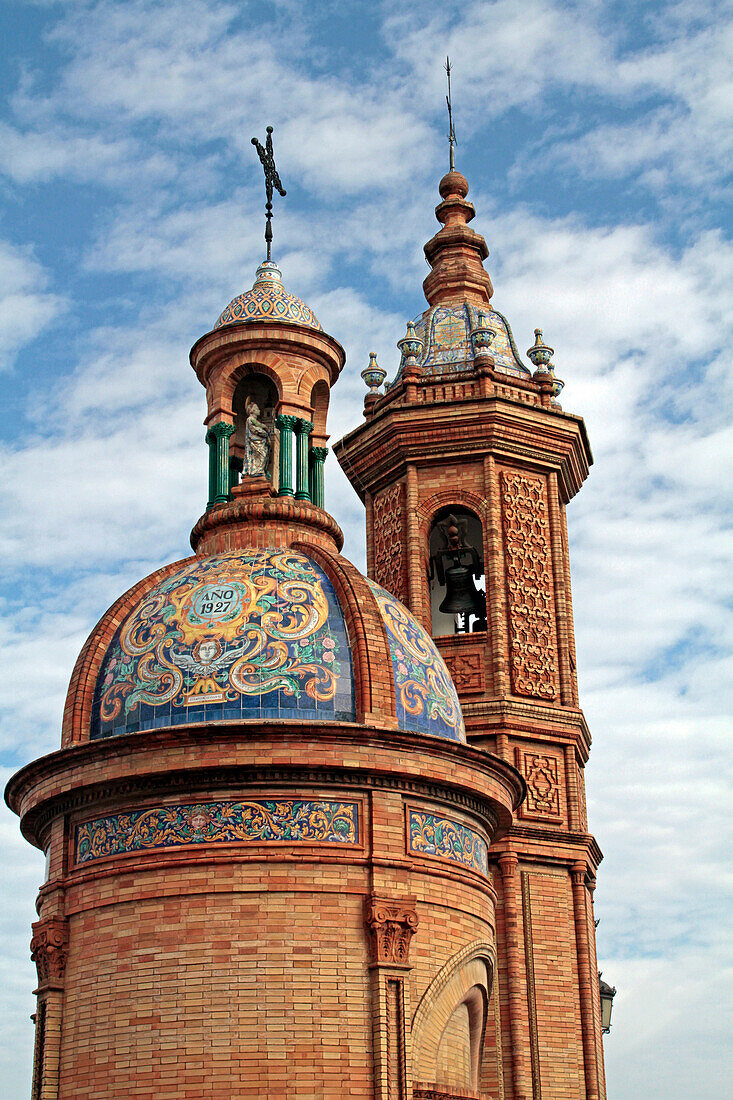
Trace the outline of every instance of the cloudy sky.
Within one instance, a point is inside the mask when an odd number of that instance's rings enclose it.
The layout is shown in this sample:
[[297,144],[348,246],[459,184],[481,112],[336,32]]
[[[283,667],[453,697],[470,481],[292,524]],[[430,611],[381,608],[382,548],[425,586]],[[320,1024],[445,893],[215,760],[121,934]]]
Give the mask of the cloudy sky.
[[[723,935],[727,910],[724,826],[729,817],[726,740],[730,571],[724,492],[730,484],[731,247],[725,173],[732,155],[731,4],[714,0],[674,3],[538,0],[371,2],[356,0],[274,0],[269,4],[205,0],[5,1],[0,9],[0,33],[6,44],[0,74],[0,367],[3,385],[0,667],[2,671],[2,777],[58,744],[63,699],[75,656],[95,620],[120,592],[149,571],[188,552],[188,532],[205,504],[204,399],[186,356],[232,296],[249,286],[263,253],[263,179],[250,139],[272,124],[287,198],[277,203],[274,252],[290,289],[304,297],[347,351],[347,366],[334,396],[330,427],[334,440],[360,420],[363,391],[359,373],[372,349],[393,373],[406,320],[422,311],[423,244],[433,233],[438,180],[447,167],[443,59],[452,55],[459,167],[469,178],[479,229],[488,240],[496,307],[508,316],[521,349],[541,325],[566,385],[562,404],[586,418],[596,461],[588,482],[569,510],[581,697],[595,740],[588,774],[590,823],[605,853],[596,896],[599,957],[605,978],[618,987],[613,1030],[605,1041],[610,1095],[621,1100],[722,1096],[731,976]],[[5,878],[0,924],[1,1079],[7,1100],[25,1100],[29,1092],[34,978],[27,947],[43,860],[19,838],[16,820],[4,809],[0,822]],[[327,465],[327,502],[347,534],[346,555],[363,565],[363,512],[332,457]]]

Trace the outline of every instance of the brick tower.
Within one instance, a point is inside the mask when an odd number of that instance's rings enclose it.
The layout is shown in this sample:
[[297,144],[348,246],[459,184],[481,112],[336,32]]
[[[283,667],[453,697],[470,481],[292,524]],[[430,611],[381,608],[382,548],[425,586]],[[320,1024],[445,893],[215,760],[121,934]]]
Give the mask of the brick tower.
[[[192,532],[193,555],[157,570],[119,598],[92,631],[72,674],[59,750],[24,767],[5,792],[28,840],[48,856],[30,950],[39,970],[32,1100],[160,1100],[315,1097],[391,1100],[529,1095],[529,1038],[534,1035],[547,1095],[580,1095],[576,1047],[585,1035],[588,1059],[593,1055],[592,926],[584,879],[593,868],[594,849],[581,828],[576,762],[585,756],[584,728],[574,704],[567,617],[557,617],[557,646],[542,662],[543,696],[509,694],[498,606],[489,649],[477,634],[439,642],[459,674],[459,657],[475,677],[464,691],[473,744],[469,744],[455,687],[431,635],[388,589],[399,590],[426,623],[429,619],[417,497],[422,458],[410,466],[406,502],[393,424],[415,439],[414,413],[440,414],[441,405],[416,404],[425,385],[412,365],[383,409],[343,445],[376,493],[382,534],[369,551],[386,588],[366,579],[341,555],[342,533],[323,505],[328,397],[345,361],[343,351],[302,301],[286,291],[276,264],[264,262],[251,290],[235,298],[191,351],[191,363],[206,392],[210,499]],[[479,459],[479,469],[507,468],[519,452],[571,494],[584,468],[579,423],[541,404],[551,388],[522,378],[502,380],[507,395],[493,398],[494,374],[487,368],[474,421],[497,423],[494,450]],[[539,473],[522,470],[512,516],[535,509],[542,584],[556,568],[555,593],[562,616],[567,616],[558,505],[550,504],[553,544],[546,543]],[[430,495],[451,500],[445,441],[433,437]],[[530,987],[522,977],[531,916],[536,964],[549,972]],[[526,817],[508,834],[527,787],[513,763],[516,745],[532,794]],[[491,569],[499,570],[502,536],[486,523]],[[540,616],[533,603],[532,624],[555,631],[553,596]],[[466,501],[484,517],[484,482],[478,478]],[[369,461],[365,447],[370,432],[379,450]],[[531,687],[535,669],[527,655],[522,666]],[[517,561],[529,553],[517,534]],[[572,903],[562,892],[572,871]],[[396,563],[385,572],[385,545]]]
[[[401,361],[395,382],[380,393],[385,374],[373,356],[363,375],[368,385],[363,424],[335,445],[337,458],[367,508],[367,574],[405,604],[432,637],[451,672],[461,702],[469,744],[517,768],[526,784],[526,797],[509,832],[493,840],[488,858],[496,896],[498,965],[483,1056],[495,1069],[483,1079],[487,1095],[521,1099],[599,1100],[605,1093],[592,897],[600,851],[587,830],[583,773],[591,740],[578,704],[565,507],[581,486],[592,460],[582,419],[562,411],[556,399],[561,389],[539,330],[529,354],[534,373],[520,360],[507,320],[491,306],[492,284],[482,264],[489,254],[484,239],[468,225],[474,216],[466,179],[453,169],[440,183],[439,231],[424,247],[431,270],[423,285],[429,307],[400,340]],[[443,1078],[447,1084],[461,1084],[453,1071]]]

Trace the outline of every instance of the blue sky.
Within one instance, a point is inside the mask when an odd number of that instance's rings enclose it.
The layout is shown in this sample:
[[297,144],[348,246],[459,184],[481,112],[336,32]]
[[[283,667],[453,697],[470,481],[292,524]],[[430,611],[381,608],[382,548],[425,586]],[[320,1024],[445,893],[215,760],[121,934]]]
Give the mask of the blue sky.
[[[731,482],[730,378],[731,316],[730,166],[732,155],[731,4],[532,0],[450,3],[279,2],[256,4],[169,0],[105,3],[4,1],[0,16],[5,52],[0,74],[0,331],[2,487],[0,658],[4,672],[0,750],[3,775],[58,744],[63,698],[76,654],[97,617],[130,582],[188,551],[188,533],[205,502],[204,398],[188,364],[188,350],[234,294],[249,286],[263,251],[263,182],[250,138],[271,122],[287,198],[277,203],[274,251],[289,289],[306,299],[349,355],[329,416],[334,440],[360,420],[363,390],[359,374],[373,348],[391,374],[406,320],[422,310],[423,244],[433,233],[438,180],[447,167],[443,60],[452,57],[459,167],[467,176],[488,246],[496,307],[508,317],[521,350],[541,325],[566,385],[562,405],[586,418],[596,462],[569,515],[581,699],[595,737],[588,778],[590,823],[605,853],[596,896],[599,953],[605,977],[619,988],[606,1054],[610,1094],[623,1100],[722,1095],[729,1048],[723,1011],[731,979],[723,932],[728,911],[724,831],[729,816],[726,685],[730,683],[730,542],[725,493]],[[26,951],[41,863],[4,810],[0,830],[5,855],[0,1004],[4,1022],[0,1071],[8,1100],[29,1095],[33,975]],[[332,457],[327,464],[327,503],[346,531],[348,557],[363,564],[363,513]]]

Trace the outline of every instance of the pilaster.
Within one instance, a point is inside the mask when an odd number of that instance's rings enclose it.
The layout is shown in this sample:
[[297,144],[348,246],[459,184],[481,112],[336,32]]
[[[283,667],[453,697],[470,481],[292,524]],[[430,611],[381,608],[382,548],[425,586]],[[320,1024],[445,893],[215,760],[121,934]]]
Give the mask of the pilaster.
[[59,1095],[61,1038],[63,1003],[64,979],[69,942],[68,925],[64,918],[56,916],[43,919],[33,924],[33,936],[31,942],[31,958],[36,964],[39,985],[35,992],[38,999],[35,1023],[36,1029],[33,1070],[32,1100],[57,1100]]
[[375,1100],[407,1100],[411,1093],[407,1067],[409,1063],[407,1019],[409,1015],[409,1006],[407,1002],[406,979],[410,969],[409,960],[410,944],[418,926],[415,897],[391,898],[372,895],[366,902],[365,920],[369,941],[372,988],[372,1032],[373,1036]]

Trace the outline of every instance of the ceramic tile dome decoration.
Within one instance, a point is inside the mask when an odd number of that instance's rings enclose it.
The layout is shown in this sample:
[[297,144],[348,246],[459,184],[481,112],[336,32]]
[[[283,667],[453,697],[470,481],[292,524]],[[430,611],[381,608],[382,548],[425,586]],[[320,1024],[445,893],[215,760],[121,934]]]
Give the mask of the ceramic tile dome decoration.
[[154,587],[120,625],[102,663],[95,691],[91,739],[186,723],[252,719],[290,719],[328,721],[355,720],[352,662],[344,618],[329,578],[311,559],[295,551],[262,549],[237,552],[196,560]]
[[400,729],[462,742],[466,741],[464,723],[456,689],[445,664],[432,639],[407,609],[388,592],[373,582],[367,581],[374,595],[386,628],[395,681],[396,709]]
[[214,329],[230,324],[252,321],[272,321],[298,324],[322,331],[322,327],[310,308],[298,297],[285,291],[282,281],[282,273],[273,261],[265,261],[258,267],[255,282],[252,289],[234,298],[224,310],[215,324]]
[[474,359],[470,336],[470,331],[478,325],[480,311],[483,315],[483,324],[494,330],[495,336],[490,349],[497,371],[514,376],[529,377],[531,372],[521,361],[508,323],[502,314],[490,308],[479,310],[468,302],[458,307],[442,305],[434,306],[414,321],[417,337],[422,341],[423,347],[419,363],[421,371],[429,375],[448,371],[473,369]]

